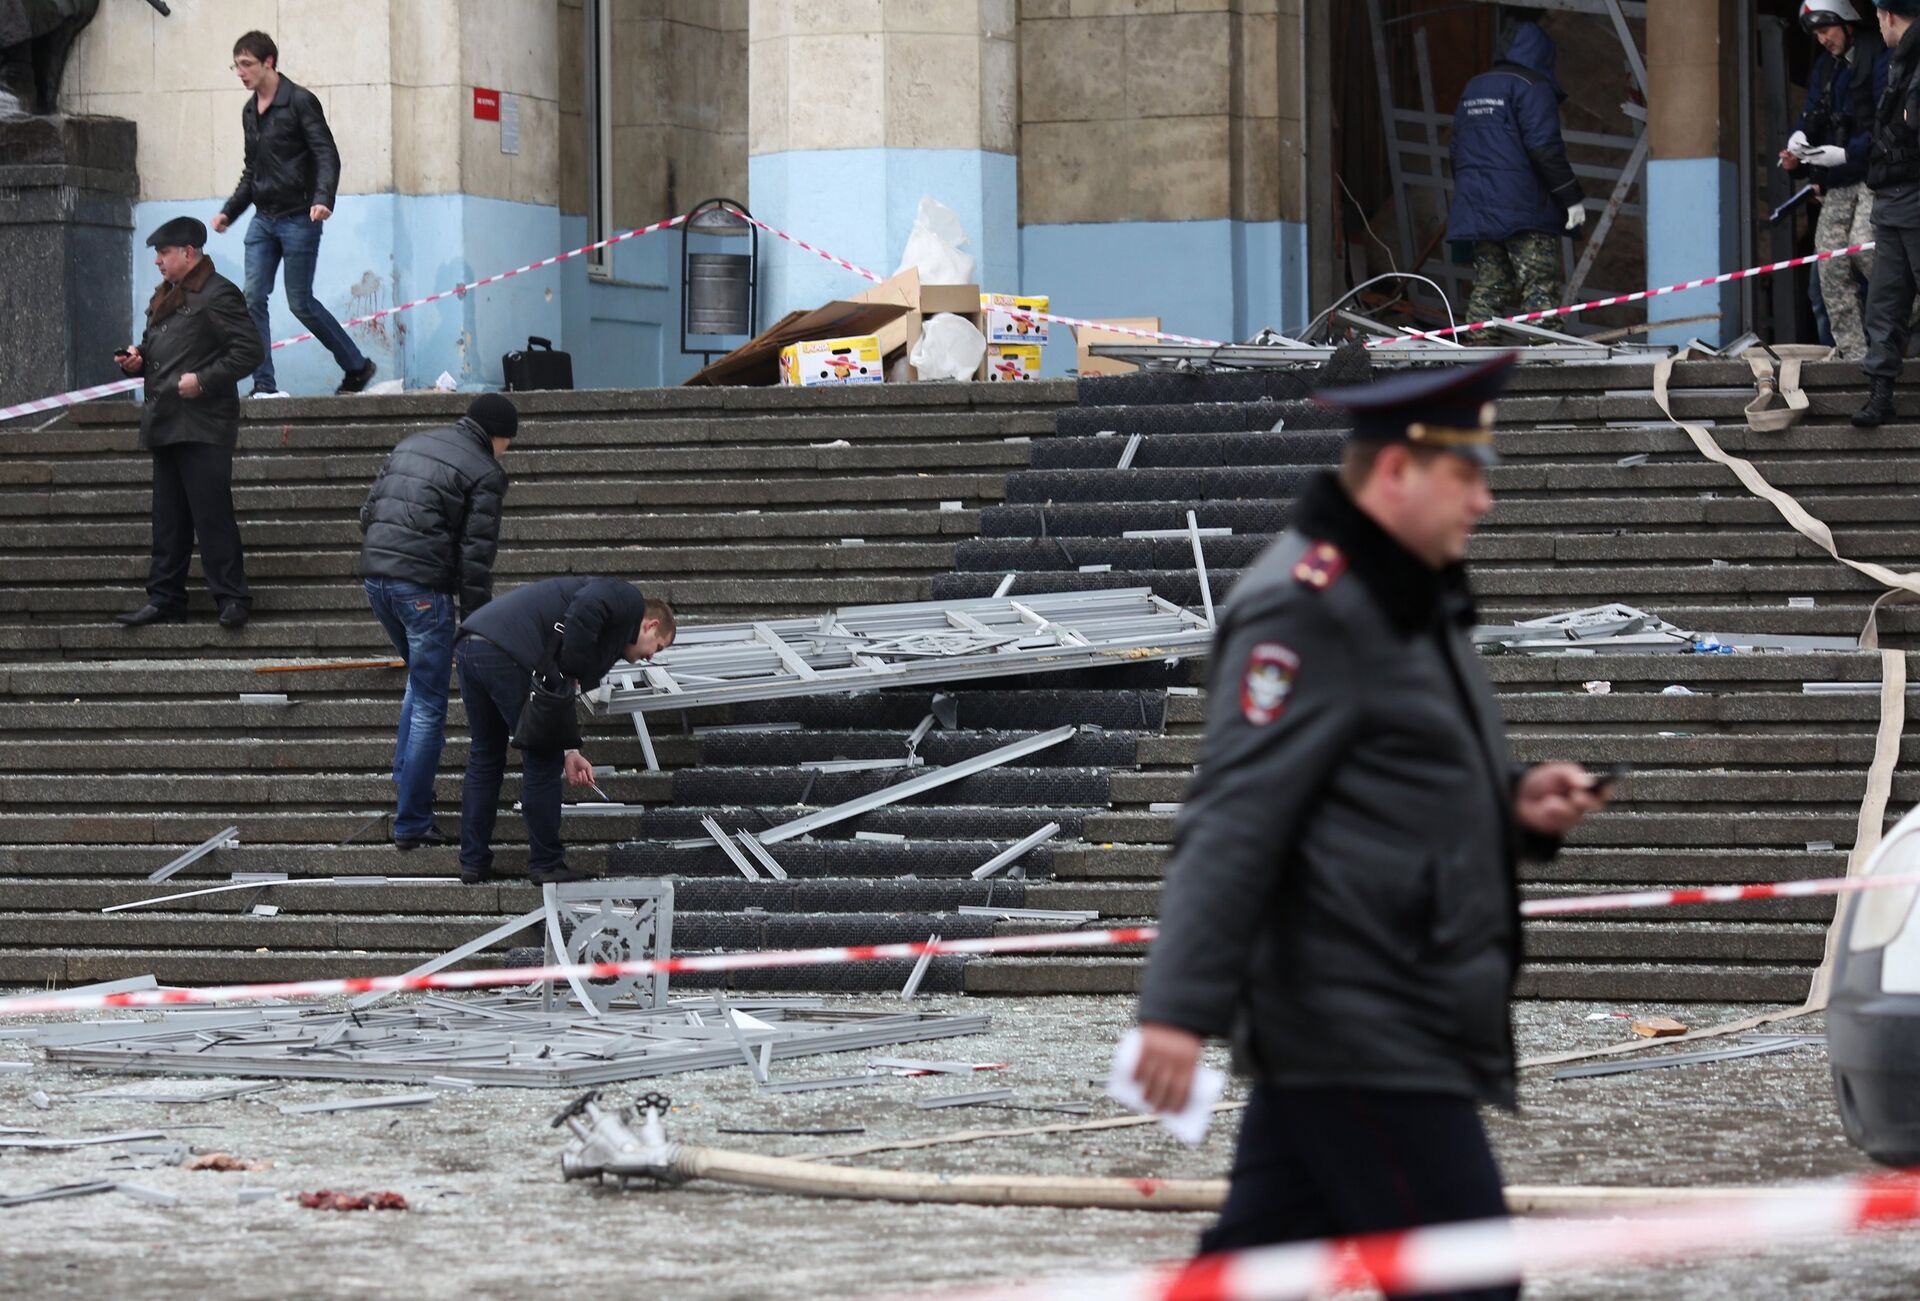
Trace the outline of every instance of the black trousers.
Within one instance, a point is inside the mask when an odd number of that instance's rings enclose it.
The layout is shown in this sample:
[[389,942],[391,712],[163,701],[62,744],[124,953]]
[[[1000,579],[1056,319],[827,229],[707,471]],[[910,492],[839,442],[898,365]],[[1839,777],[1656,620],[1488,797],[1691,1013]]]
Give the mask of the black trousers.
[[193,548],[197,537],[208,588],[218,606],[234,601],[250,607],[251,598],[245,577],[240,533],[235,518],[231,487],[233,454],[230,448],[202,443],[181,443],[154,448],[152,558],[147,589],[151,603],[169,610],[183,610],[187,602],[187,579]]
[[[1505,1216],[1501,1177],[1473,1101],[1452,1095],[1343,1089],[1294,1089],[1260,1085],[1254,1089],[1244,1115],[1227,1199],[1217,1224],[1200,1238],[1204,1253]],[[1429,1295],[1463,1301],[1511,1301],[1519,1296],[1518,1286]]]
[[1871,378],[1898,379],[1910,333],[1912,310],[1920,280],[1920,228],[1882,226],[1877,223],[1872,227],[1875,241],[1874,261],[1869,281],[1864,319],[1868,348],[1863,370]]

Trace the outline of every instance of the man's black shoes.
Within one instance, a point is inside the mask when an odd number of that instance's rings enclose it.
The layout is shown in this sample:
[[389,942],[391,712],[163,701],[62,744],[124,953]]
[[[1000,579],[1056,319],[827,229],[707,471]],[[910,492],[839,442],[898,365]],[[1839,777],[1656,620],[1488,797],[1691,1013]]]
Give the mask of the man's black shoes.
[[377,364],[369,358],[364,367],[358,371],[347,373],[335,391],[339,395],[361,393],[373,379],[377,371]]
[[422,847],[441,847],[457,845],[459,842],[457,837],[450,836],[437,825],[430,823],[425,831],[416,836],[405,837],[395,836],[392,841],[397,850],[406,852]]
[[1894,417],[1894,382],[1891,378],[1871,377],[1868,400],[1851,416],[1851,424],[1857,428],[1877,428]]
[[155,623],[181,621],[184,617],[184,612],[155,604],[150,602],[136,610],[115,615],[115,622],[126,627],[141,627]]
[[474,886],[491,883],[496,879],[491,869],[472,870],[462,869],[459,876],[460,882],[464,885]]
[[549,868],[530,868],[528,872],[528,880],[535,885],[561,884],[585,881],[593,878],[591,873],[570,867],[563,863]]
[[249,607],[237,600],[222,604],[218,618],[219,625],[224,629],[235,630],[245,626],[250,616]]

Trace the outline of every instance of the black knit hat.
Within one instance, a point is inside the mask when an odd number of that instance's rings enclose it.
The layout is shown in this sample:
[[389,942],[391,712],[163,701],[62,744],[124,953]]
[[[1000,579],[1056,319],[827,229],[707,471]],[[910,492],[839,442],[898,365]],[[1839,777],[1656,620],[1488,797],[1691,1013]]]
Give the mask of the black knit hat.
[[511,440],[516,435],[518,419],[517,409],[509,399],[502,394],[489,392],[477,396],[468,407],[466,415],[478,424],[489,437]]
[[208,236],[207,228],[203,222],[190,216],[180,216],[167,221],[152,232],[146,240],[146,245],[153,248],[190,246],[197,249],[204,249]]

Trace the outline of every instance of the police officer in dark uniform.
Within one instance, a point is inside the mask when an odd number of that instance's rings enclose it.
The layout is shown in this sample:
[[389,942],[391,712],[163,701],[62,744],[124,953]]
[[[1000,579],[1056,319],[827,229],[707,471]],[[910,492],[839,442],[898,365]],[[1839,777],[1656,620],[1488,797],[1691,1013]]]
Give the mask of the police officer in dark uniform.
[[1504,1215],[1501,1179],[1476,1110],[1479,1102],[1514,1103],[1516,1066],[1507,1007],[1520,955],[1515,856],[1547,852],[1607,795],[1591,774],[1571,762],[1518,768],[1509,760],[1500,715],[1468,634],[1474,611],[1463,565],[1470,531],[1491,507],[1492,413],[1512,356],[1469,368],[1420,373],[1319,396],[1354,415],[1342,465],[1305,486],[1289,528],[1240,580],[1214,638],[1203,755],[1176,827],[1161,913],[1138,1011],[1143,1045],[1136,1076],[1153,1106],[1180,1109],[1206,1036],[1230,1037],[1238,1070],[1254,1078],[1225,1208],[1200,1245],[1207,1252]]
[[1867,400],[1851,419],[1854,427],[1875,428],[1894,416],[1894,388],[1905,354],[1916,288],[1920,283],[1920,22],[1920,0],[1876,0],[1880,30],[1890,54],[1885,86],[1876,104],[1866,182],[1873,195],[1872,225],[1876,245],[1864,316],[1869,350],[1863,368],[1871,386]]

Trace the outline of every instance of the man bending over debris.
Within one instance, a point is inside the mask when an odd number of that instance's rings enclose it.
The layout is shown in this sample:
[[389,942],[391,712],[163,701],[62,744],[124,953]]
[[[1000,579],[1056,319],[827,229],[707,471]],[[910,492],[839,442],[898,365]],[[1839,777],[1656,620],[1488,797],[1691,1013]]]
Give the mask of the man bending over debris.
[[[593,690],[617,661],[642,661],[671,646],[677,629],[673,612],[665,602],[647,598],[630,583],[605,577],[557,577],[530,584],[488,603],[464,623],[456,635],[455,657],[471,739],[465,773],[459,859],[462,882],[476,885],[492,879],[492,838],[507,750],[538,672],[544,681],[565,680],[577,691]],[[522,814],[529,840],[528,878],[536,884],[563,883],[588,877],[564,863],[560,833],[562,776],[579,787],[592,784],[592,763],[577,749],[522,749]]]
[[1254,1078],[1223,1214],[1199,1245],[1207,1252],[1504,1215],[1501,1179],[1475,1107],[1483,1100],[1513,1105],[1515,1066],[1507,1006],[1520,954],[1515,853],[1546,851],[1607,799],[1604,786],[1577,764],[1512,765],[1495,702],[1468,635],[1474,612],[1463,563],[1471,530],[1493,506],[1484,467],[1493,460],[1492,407],[1514,356],[1476,366],[1320,394],[1321,402],[1354,412],[1341,468],[1306,485],[1288,530],[1239,582],[1214,638],[1204,752],[1175,831],[1159,928],[1139,1005],[1142,1045],[1136,1076],[1154,1107],[1182,1109],[1205,1036],[1231,1037],[1238,1069]]

